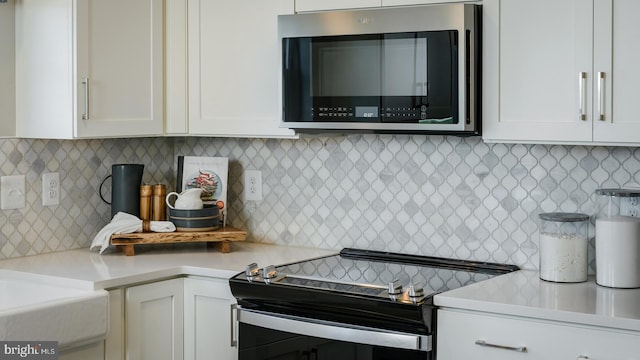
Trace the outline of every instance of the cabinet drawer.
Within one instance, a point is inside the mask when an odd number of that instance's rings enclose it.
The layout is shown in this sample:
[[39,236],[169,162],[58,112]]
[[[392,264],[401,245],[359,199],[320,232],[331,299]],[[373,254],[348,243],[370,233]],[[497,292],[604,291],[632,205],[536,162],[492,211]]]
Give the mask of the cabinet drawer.
[[438,310],[438,321],[437,350],[439,360],[450,360],[467,358],[499,360],[536,359],[594,359],[623,360],[640,358],[640,334],[558,323],[528,319],[450,310]]

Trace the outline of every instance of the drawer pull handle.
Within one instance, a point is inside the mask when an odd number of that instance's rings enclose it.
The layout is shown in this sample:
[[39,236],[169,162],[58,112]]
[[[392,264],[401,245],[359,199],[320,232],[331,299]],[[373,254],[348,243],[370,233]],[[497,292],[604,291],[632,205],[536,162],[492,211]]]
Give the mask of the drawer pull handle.
[[514,347],[488,343],[486,341],[482,340],[476,340],[475,343],[476,345],[495,348],[514,351],[518,352],[527,353],[527,349],[526,346]]

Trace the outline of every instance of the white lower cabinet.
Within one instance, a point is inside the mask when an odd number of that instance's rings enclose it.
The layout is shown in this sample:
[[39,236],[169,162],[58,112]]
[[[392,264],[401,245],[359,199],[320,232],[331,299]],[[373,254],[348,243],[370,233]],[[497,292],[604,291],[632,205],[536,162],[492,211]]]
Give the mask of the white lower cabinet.
[[236,332],[234,326],[234,321],[236,302],[229,288],[228,279],[213,279],[189,277],[184,279],[185,306],[184,311],[184,349],[185,359],[195,359],[200,360],[216,358],[214,359],[234,360],[238,358]]
[[99,360],[104,359],[105,351],[105,347],[104,342],[98,342],[90,344],[84,345],[61,351],[58,355],[58,360]]
[[179,278],[131,287],[126,290],[125,326],[127,359],[132,360],[144,359],[153,360],[176,360],[183,359],[183,326],[184,312],[183,279]]
[[522,359],[533,360],[575,359],[610,360],[640,359],[640,333],[622,331],[556,322],[454,310],[438,310],[437,359],[442,360],[475,359],[506,360]]
[[161,360],[168,359],[175,360],[179,359],[196,360],[210,359],[237,360],[236,335],[234,328],[235,300],[229,289],[228,280],[202,277],[186,277],[166,280],[114,290],[110,290],[110,331],[105,343],[105,360],[131,360],[146,359]]

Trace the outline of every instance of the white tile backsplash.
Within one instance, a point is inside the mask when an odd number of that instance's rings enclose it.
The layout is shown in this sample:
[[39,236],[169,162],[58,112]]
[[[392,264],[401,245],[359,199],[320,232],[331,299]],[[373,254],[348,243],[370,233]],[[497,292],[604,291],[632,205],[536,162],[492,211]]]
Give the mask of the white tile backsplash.
[[[88,246],[93,236],[109,219],[109,207],[100,200],[97,189],[112,163],[145,163],[144,182],[175,184],[174,164],[176,155],[225,156],[230,158],[228,199],[230,224],[249,230],[249,241],[325,248],[360,247],[437,256],[511,263],[530,269],[538,268],[538,213],[557,211],[595,213],[595,188],[637,186],[640,181],[640,152],[639,148],[498,144],[485,144],[478,138],[395,135],[340,135],[336,136],[304,136],[297,140],[194,138],[151,138],[65,141],[54,140],[0,139],[0,175],[26,174],[27,180],[27,209],[0,212],[0,258],[23,256]],[[61,206],[41,207],[41,176],[42,172],[60,172],[62,185]],[[263,171],[263,201],[243,201],[243,172],[246,168]],[[594,252],[591,240],[590,256],[592,266]]]

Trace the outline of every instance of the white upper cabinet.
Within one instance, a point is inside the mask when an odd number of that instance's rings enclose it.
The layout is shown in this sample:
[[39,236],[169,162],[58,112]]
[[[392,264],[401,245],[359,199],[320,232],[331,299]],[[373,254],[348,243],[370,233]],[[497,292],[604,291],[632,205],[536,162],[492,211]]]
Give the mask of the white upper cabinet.
[[488,141],[579,144],[599,143],[618,144],[640,143],[640,119],[632,109],[634,105],[633,91],[640,78],[640,70],[636,65],[640,59],[640,46],[634,39],[640,36],[640,29],[634,26],[635,16],[640,10],[640,3],[632,0],[589,0],[585,1],[527,0],[484,0],[483,5],[484,20],[483,63],[483,138]]
[[0,137],[15,136],[15,55],[14,32],[14,0],[8,0],[8,3],[0,3],[0,110]]
[[368,8],[392,6],[423,5],[426,4],[433,4],[459,2],[463,2],[465,0],[295,0],[295,11],[298,12],[323,11],[332,10],[357,9]]
[[436,4],[446,3],[465,2],[469,2],[471,1],[459,0],[382,0],[382,6],[398,6],[413,5]]
[[317,11],[361,8],[378,7],[382,6],[382,0],[295,0],[295,11],[298,12]]
[[159,135],[163,134],[163,0],[112,0],[108,1],[88,0],[16,0],[16,40],[19,51],[17,55],[17,136],[32,138],[81,138]]
[[595,24],[594,37],[594,118],[594,129],[593,140],[601,142],[634,143],[640,143],[640,118],[638,110],[638,95],[640,83],[640,41],[640,27],[638,27],[638,14],[640,14],[640,1],[634,0],[596,0],[594,15]]
[[525,0],[485,0],[483,4],[483,120],[483,136],[485,140],[502,141],[590,141],[592,132],[590,107],[592,102],[591,87],[593,17],[593,8],[589,1]]
[[293,13],[293,0],[230,0],[208,1],[193,0],[187,3],[188,71],[188,134],[195,135],[237,137],[295,137],[293,130],[278,127],[281,121],[281,80],[280,47],[277,38],[277,15]]

